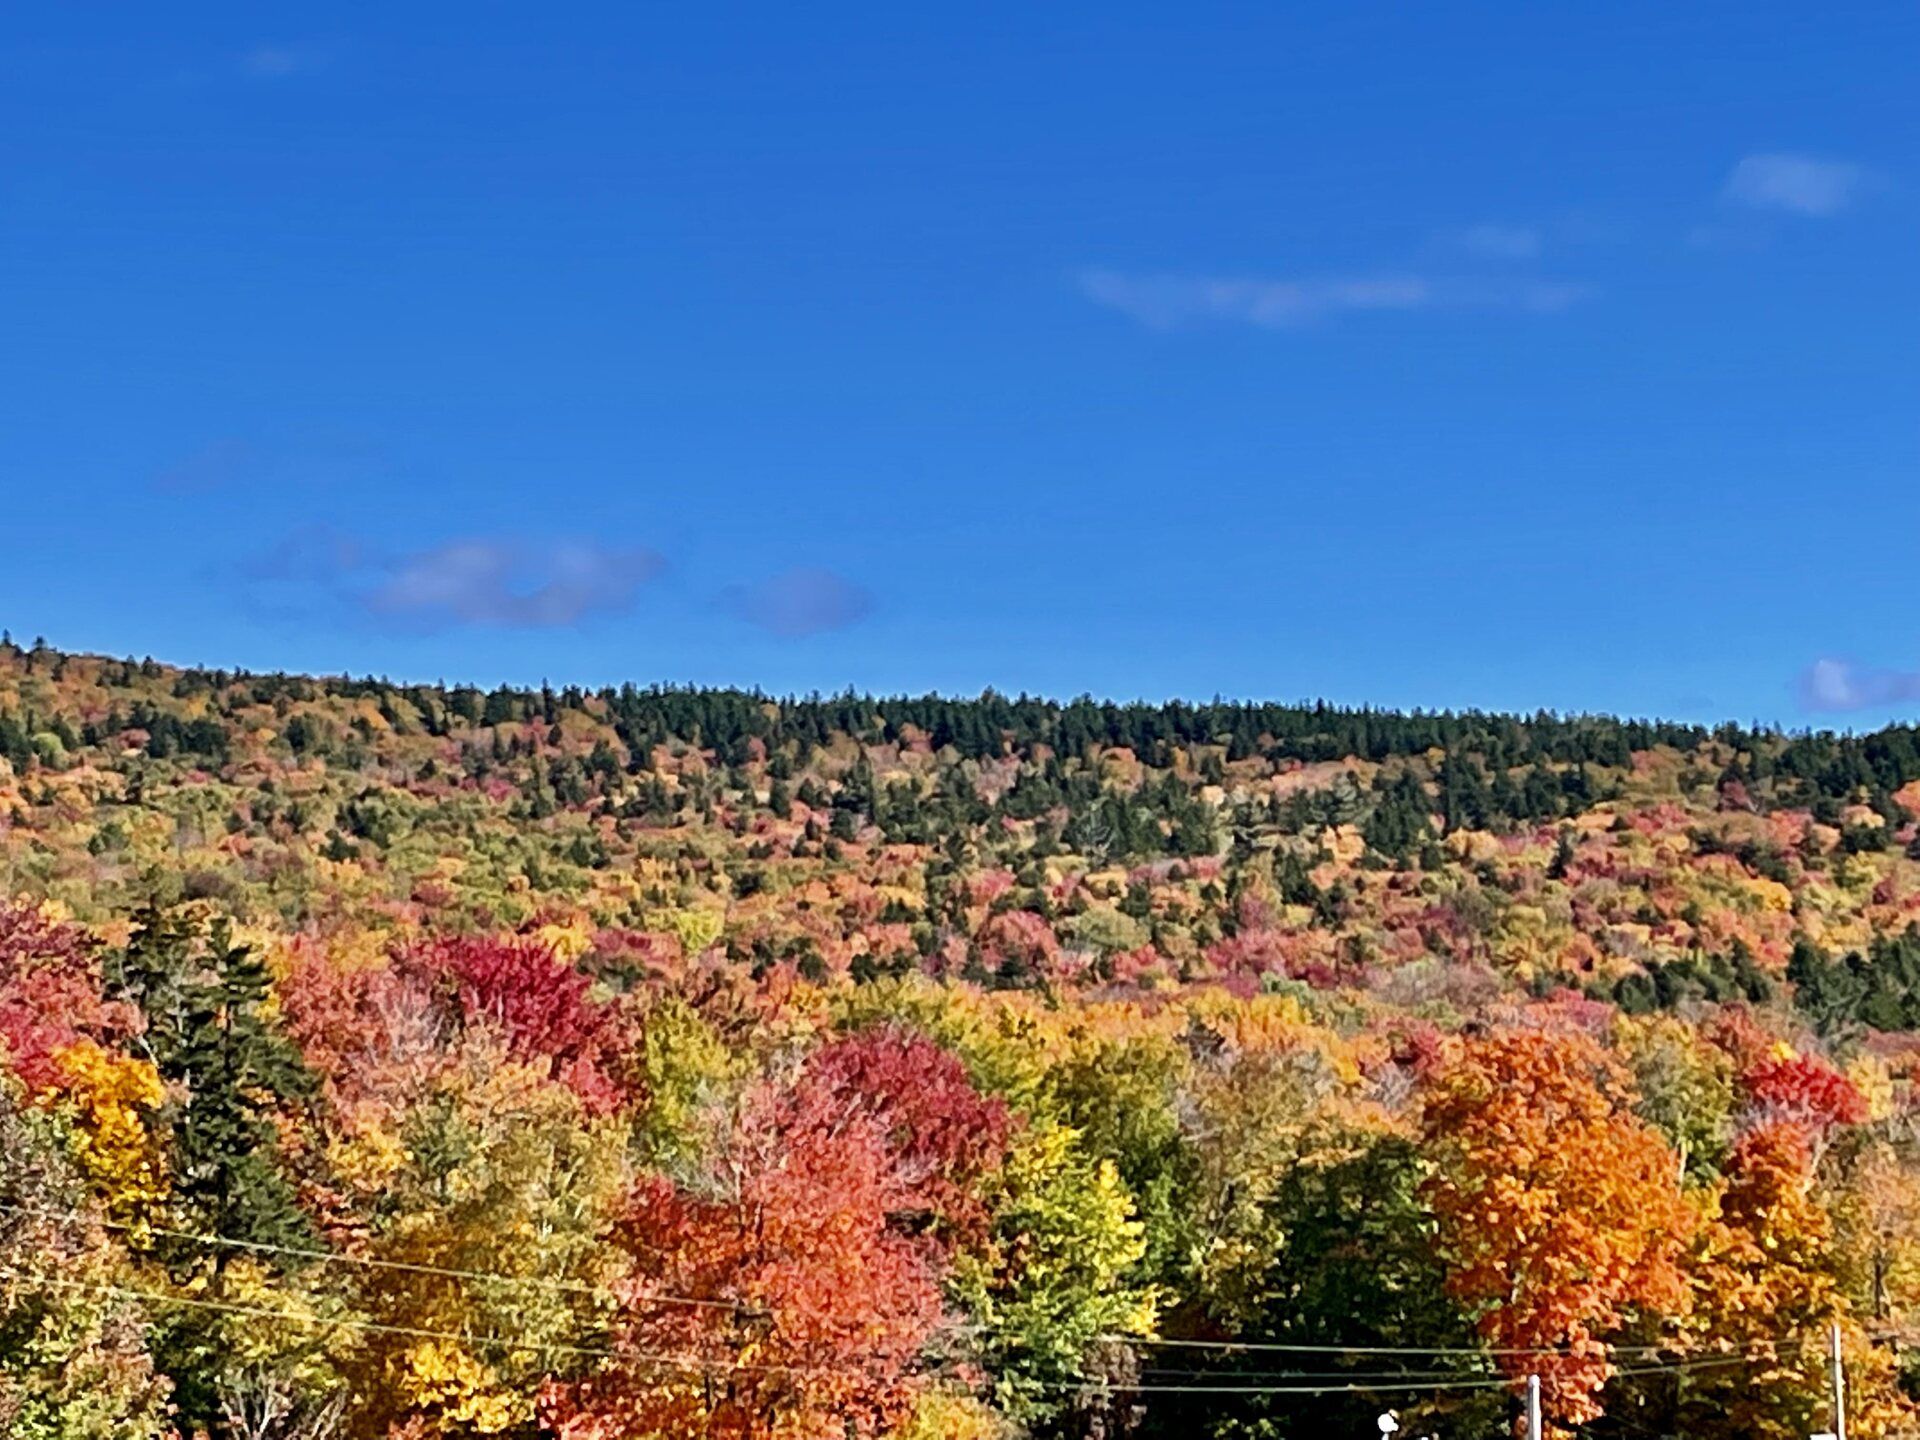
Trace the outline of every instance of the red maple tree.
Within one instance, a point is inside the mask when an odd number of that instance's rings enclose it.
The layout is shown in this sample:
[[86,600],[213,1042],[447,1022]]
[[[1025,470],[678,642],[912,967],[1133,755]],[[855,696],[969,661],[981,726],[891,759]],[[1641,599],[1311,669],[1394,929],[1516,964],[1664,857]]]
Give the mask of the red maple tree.
[[885,1434],[909,1413],[922,1382],[917,1361],[943,1315],[935,1246],[889,1223],[916,1198],[880,1119],[846,1100],[830,1079],[805,1074],[793,1087],[755,1096],[704,1188],[687,1187],[654,1176],[636,1187],[613,1236],[633,1262],[612,1336],[617,1357],[585,1381],[552,1387],[545,1399],[546,1420],[566,1440],[607,1440],[626,1435],[701,1435],[723,1440]]

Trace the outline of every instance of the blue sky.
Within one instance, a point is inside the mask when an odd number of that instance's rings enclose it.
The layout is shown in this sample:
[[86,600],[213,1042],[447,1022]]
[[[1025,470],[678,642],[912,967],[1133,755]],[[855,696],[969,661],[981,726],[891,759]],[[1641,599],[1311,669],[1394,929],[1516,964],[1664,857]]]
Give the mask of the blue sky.
[[229,665],[506,681],[666,680],[834,688],[1306,698],[1399,705],[1582,709],[1861,726],[1920,709],[1920,246],[1920,11],[1910,4],[1438,5],[239,6],[42,7],[11,16],[0,44],[0,491],[13,538],[0,565],[0,624],[65,646]]

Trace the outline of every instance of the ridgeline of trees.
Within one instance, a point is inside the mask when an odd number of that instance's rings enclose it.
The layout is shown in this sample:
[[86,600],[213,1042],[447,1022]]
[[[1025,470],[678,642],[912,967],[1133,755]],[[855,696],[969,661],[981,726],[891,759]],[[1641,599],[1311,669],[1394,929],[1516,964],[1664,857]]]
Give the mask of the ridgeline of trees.
[[1855,1440],[1896,1440],[1920,1428],[1920,1100],[1920,760],[1910,728],[1846,737],[1540,715],[1410,714],[1311,706],[770,696],[704,689],[492,690],[172,668],[0,644],[0,1432],[40,1440],[533,1440],[687,1435],[895,1440],[1276,1440],[1366,1429],[1391,1405],[1412,1433],[1481,1437],[1508,1421],[1519,1376],[1540,1372],[1557,1433],[1783,1440],[1824,1424],[1823,1341],[1840,1324],[1856,1395]]

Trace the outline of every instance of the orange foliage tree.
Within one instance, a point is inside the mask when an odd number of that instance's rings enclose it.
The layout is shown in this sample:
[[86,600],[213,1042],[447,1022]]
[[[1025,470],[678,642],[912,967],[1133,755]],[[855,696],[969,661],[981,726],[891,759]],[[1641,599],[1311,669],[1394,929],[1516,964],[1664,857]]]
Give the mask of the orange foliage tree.
[[1698,1297],[1693,1320],[1707,1343],[1750,1360],[1732,1372],[1701,1373],[1689,1387],[1695,1408],[1706,1415],[1720,1414],[1744,1433],[1776,1440],[1813,1429],[1825,1393],[1819,1353],[1827,1325],[1839,1314],[1839,1293],[1830,1265],[1831,1227],[1823,1208],[1810,1196],[1814,1146],[1805,1126],[1775,1119],[1751,1127],[1736,1141],[1701,1232],[1692,1274]]
[[1607,1337],[1637,1311],[1670,1312],[1684,1308],[1689,1294],[1678,1263],[1691,1215],[1675,1186],[1676,1159],[1657,1134],[1631,1114],[1629,1084],[1617,1063],[1584,1034],[1509,1030],[1450,1044],[1429,1076],[1421,1119],[1437,1168],[1424,1189],[1437,1219],[1453,1295],[1476,1312],[1480,1333],[1510,1375],[1540,1374],[1545,1412],[1557,1426],[1584,1423],[1603,1413],[1597,1399],[1611,1370]]
[[848,1105],[835,1065],[818,1067],[788,1088],[763,1092],[749,1105],[703,1188],[680,1187],[658,1176],[638,1184],[614,1233],[634,1268],[619,1290],[622,1309],[612,1329],[616,1357],[589,1378],[549,1390],[547,1420],[565,1440],[606,1440],[627,1435],[700,1435],[722,1440],[885,1434],[908,1418],[924,1386],[917,1361],[942,1318],[938,1245],[893,1224],[893,1217],[923,1210],[925,1202],[886,1123],[867,1108]]

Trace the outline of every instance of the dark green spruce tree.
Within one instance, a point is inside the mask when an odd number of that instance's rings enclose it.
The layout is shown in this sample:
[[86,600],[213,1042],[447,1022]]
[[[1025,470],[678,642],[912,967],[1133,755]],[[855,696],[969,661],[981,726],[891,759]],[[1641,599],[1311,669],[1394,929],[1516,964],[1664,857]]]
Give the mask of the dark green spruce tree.
[[[109,959],[109,978],[123,997],[137,1003],[147,1022],[141,1042],[169,1091],[163,1114],[171,1182],[168,1212],[152,1242],[154,1257],[213,1304],[221,1302],[228,1266],[241,1255],[285,1272],[317,1242],[280,1162],[273,1119],[277,1111],[313,1093],[313,1079],[296,1048],[269,1018],[270,975],[261,955],[233,939],[229,921],[205,919],[190,909],[149,907],[136,915],[128,945]],[[156,1358],[175,1381],[174,1400],[183,1432],[226,1436],[230,1424],[214,1380],[221,1363],[221,1311],[183,1307],[161,1319],[154,1340]]]

